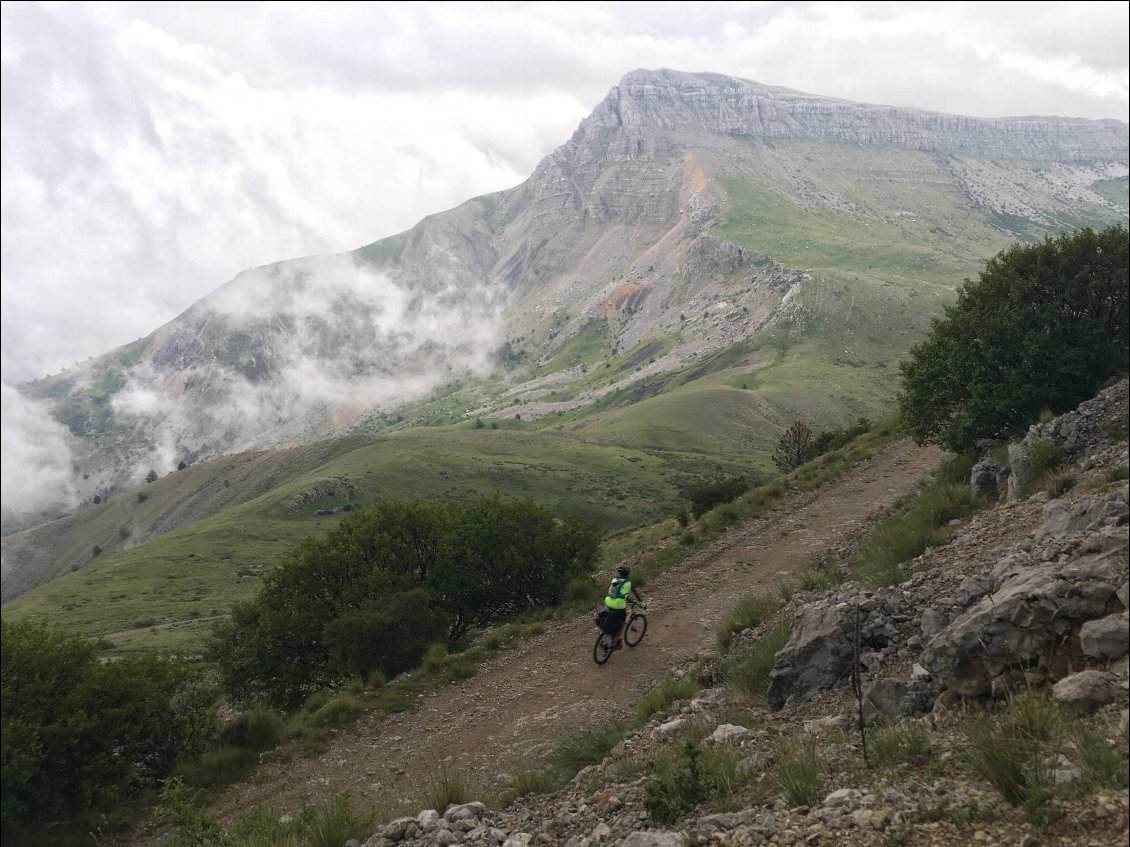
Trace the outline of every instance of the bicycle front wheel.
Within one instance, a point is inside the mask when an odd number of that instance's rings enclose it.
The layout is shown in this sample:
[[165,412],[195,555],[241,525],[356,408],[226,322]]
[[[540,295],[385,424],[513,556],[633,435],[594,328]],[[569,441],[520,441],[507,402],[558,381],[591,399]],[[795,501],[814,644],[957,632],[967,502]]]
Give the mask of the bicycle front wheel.
[[597,665],[602,665],[607,662],[614,650],[612,636],[603,632],[598,636],[593,649],[593,658]]
[[633,614],[629,621],[624,634],[624,642],[630,647],[636,646],[643,638],[646,633],[648,624],[646,616],[642,614]]

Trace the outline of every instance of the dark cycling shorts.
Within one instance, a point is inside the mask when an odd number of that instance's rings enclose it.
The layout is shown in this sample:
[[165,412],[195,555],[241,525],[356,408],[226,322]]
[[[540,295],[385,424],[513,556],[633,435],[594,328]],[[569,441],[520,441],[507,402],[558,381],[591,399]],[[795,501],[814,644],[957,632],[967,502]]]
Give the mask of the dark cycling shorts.
[[615,635],[620,629],[626,618],[627,613],[625,609],[606,609],[602,626],[604,632]]

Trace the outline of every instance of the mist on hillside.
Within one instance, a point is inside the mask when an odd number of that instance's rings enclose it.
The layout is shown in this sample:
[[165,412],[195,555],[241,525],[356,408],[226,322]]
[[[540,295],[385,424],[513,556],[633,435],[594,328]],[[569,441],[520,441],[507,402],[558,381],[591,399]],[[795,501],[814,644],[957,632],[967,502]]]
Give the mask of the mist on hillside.
[[52,419],[46,406],[21,394],[16,388],[4,381],[0,403],[3,437],[0,441],[2,457],[0,484],[2,491],[2,521],[5,526],[31,515],[39,515],[73,507],[78,503],[77,481],[73,466],[68,432],[63,426]]
[[487,368],[497,342],[500,305],[485,285],[468,285],[450,255],[437,257],[427,290],[402,286],[390,275],[363,266],[349,256],[316,257],[246,271],[151,336],[142,359],[126,371],[124,385],[109,399],[115,426],[131,432],[126,468],[86,468],[72,453],[69,433],[49,416],[46,404],[33,402],[7,385],[4,390],[4,519],[6,525],[40,514],[46,509],[67,510],[96,492],[96,487],[127,472],[129,484],[140,484],[151,469],[161,475],[176,468],[179,462],[340,434],[368,412],[390,409],[425,396],[440,383]]

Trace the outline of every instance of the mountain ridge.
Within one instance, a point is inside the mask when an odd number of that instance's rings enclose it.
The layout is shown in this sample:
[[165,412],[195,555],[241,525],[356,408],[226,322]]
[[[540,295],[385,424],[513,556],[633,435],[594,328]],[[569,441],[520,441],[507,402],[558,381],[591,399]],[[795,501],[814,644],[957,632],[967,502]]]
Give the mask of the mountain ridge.
[[[1126,221],[1126,208],[1097,190],[1103,180],[1122,186],[1126,179],[1127,143],[1109,121],[956,118],[897,107],[871,107],[710,75],[638,70],[625,76],[562,145],[545,157],[525,182],[428,217],[409,230],[342,254],[287,260],[244,271],[146,338],[27,389],[69,427],[75,442],[76,487],[84,501],[129,490],[147,472],[246,450],[299,444],[335,435],[454,423],[474,418],[572,427],[578,438],[651,450],[646,418],[672,406],[656,399],[707,375],[712,392],[742,390],[746,412],[764,423],[763,441],[797,415],[826,426],[885,411],[893,398],[889,369],[922,334],[961,280],[1007,244],[1074,227]],[[914,149],[950,126],[983,135],[999,125],[1015,129],[1018,152],[1053,148],[1044,138],[1087,128],[1082,141],[1061,144],[1062,160],[1035,161],[946,155]],[[847,128],[831,139],[753,135],[750,122],[781,134],[796,124],[780,118],[788,107],[817,122],[816,134],[842,119]],[[907,114],[927,126],[899,134],[877,121]],[[900,138],[905,145],[850,143],[850,139]]]

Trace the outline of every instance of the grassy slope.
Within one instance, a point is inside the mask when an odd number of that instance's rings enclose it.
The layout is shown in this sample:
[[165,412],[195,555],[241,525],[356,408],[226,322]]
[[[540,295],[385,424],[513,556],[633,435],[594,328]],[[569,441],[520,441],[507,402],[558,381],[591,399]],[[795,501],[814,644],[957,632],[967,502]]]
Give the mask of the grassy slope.
[[[341,517],[314,514],[329,504],[313,502],[294,515],[287,508],[297,494],[327,480],[349,480],[357,487],[353,502],[363,507],[380,497],[466,498],[488,493],[532,497],[553,507],[598,515],[612,530],[646,523],[676,508],[678,488],[693,476],[770,469],[768,457],[780,428],[798,416],[826,427],[889,411],[897,383],[897,362],[928,327],[963,278],[975,275],[987,258],[1011,242],[989,215],[969,210],[968,201],[937,161],[915,152],[752,141],[743,166],[718,175],[728,194],[728,206],[711,235],[765,253],[785,265],[812,270],[770,331],[683,371],[652,378],[580,410],[532,424],[499,421],[500,429],[419,428],[457,420],[479,397],[475,386],[456,387],[445,397],[423,404],[400,425],[413,427],[345,452],[317,467],[280,472],[277,487],[257,499],[152,541],[46,586],[5,608],[6,616],[50,615],[72,631],[101,635],[134,627],[134,632],[112,638],[123,650],[154,646],[196,649],[206,622],[253,593],[263,571],[300,537],[327,530]],[[595,325],[565,344],[539,374],[584,363],[586,386],[603,383],[634,367],[633,350],[602,367],[610,352],[601,326]],[[1125,179],[1101,187],[1124,195]],[[665,349],[660,338],[641,360]]]
[[303,537],[328,530],[343,516],[315,514],[344,501],[313,501],[294,512],[295,496],[327,481],[348,481],[356,487],[351,503],[364,507],[382,497],[471,498],[496,492],[504,496],[528,496],[557,509],[596,515],[612,530],[653,520],[675,507],[675,494],[684,477],[661,458],[638,449],[590,443],[552,431],[467,429],[409,430],[383,438],[338,457],[249,502],[181,528],[36,589],[5,607],[5,617],[48,616],[71,631],[94,636],[136,630],[112,639],[123,648],[138,649],[152,644],[196,649],[202,620],[225,614],[233,602],[252,596],[262,572],[276,562],[279,555]]

